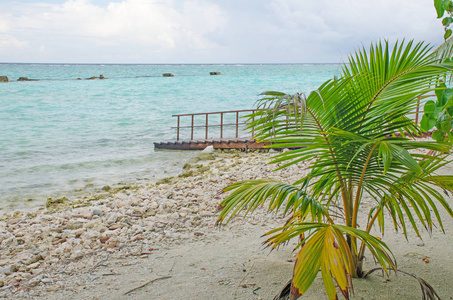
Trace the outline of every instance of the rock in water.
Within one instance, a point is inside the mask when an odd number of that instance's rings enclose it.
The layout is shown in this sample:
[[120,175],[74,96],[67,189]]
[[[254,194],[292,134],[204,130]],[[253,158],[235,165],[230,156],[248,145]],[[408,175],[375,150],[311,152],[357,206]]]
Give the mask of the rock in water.
[[0,76],[0,82],[9,82],[10,81],[8,77],[6,76]]
[[163,73],[163,75],[162,73],[163,77],[173,77],[175,76],[171,73]]
[[38,81],[38,79],[30,79],[27,77],[19,77],[18,81]]

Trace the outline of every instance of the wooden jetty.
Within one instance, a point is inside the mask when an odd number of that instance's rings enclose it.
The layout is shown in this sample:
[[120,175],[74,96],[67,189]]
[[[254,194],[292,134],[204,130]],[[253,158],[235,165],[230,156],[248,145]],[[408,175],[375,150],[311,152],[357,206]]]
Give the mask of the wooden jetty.
[[[164,142],[154,142],[155,149],[188,150],[201,150],[211,145],[216,149],[259,149],[271,144],[269,143],[258,143],[253,137],[253,128],[250,137],[241,137],[239,136],[246,124],[242,121],[242,117],[248,114],[255,112],[256,110],[251,109],[249,110],[242,110],[214,112],[187,114],[179,114],[171,116],[177,118],[177,127],[171,127],[176,129],[176,140]],[[182,130],[190,128],[190,138],[181,140]],[[226,129],[229,129],[229,133],[235,136],[228,138],[224,137]],[[203,133],[205,138],[195,138],[196,130],[198,130],[198,134]],[[182,118],[189,119],[189,125],[182,125]],[[202,119],[202,123],[195,122],[195,118]],[[211,134],[214,132],[217,138],[212,138]]]

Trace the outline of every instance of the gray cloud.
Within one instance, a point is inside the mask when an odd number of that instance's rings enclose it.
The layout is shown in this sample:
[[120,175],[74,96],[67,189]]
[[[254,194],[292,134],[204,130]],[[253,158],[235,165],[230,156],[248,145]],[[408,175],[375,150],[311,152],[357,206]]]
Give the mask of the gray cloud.
[[0,3],[0,59],[4,62],[38,62],[163,63],[263,63],[342,62],[350,51],[380,38],[394,40],[403,38],[421,40],[437,44],[442,42],[442,27],[436,17],[432,1],[422,0],[378,0],[374,1],[358,0],[329,1],[325,0],[251,0],[247,1],[231,0],[227,1],[199,0],[174,1],[170,0],[151,1],[139,0],[70,0],[63,3],[51,0],[29,0],[24,3],[9,1]]

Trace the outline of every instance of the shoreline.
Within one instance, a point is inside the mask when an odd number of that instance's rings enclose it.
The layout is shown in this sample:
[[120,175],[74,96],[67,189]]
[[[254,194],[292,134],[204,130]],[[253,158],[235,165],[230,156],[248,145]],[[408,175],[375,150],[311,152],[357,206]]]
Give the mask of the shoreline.
[[[292,270],[292,244],[278,251],[263,250],[261,235],[274,228],[281,226],[284,221],[279,214],[269,213],[261,208],[246,217],[236,217],[222,227],[216,227],[215,222],[219,213],[223,188],[236,181],[267,177],[292,182],[306,171],[303,163],[277,172],[271,172],[276,166],[266,164],[273,153],[215,153],[207,160],[189,163],[178,177],[163,179],[160,183],[125,187],[105,192],[91,199],[80,199],[80,203],[53,203],[48,210],[5,215],[0,218],[0,298],[13,299],[129,299],[251,299],[270,299],[279,291],[290,277]],[[425,233],[423,243],[411,233],[408,243],[389,227],[383,239],[394,252],[401,269],[414,273],[432,284],[443,300],[453,295],[453,288],[445,283],[453,281],[453,275],[450,270],[453,265],[453,219],[444,217],[446,235],[435,229],[431,238]],[[397,299],[419,299],[421,294],[417,281],[400,275],[386,279],[374,274],[369,279],[354,281],[355,295],[352,299]],[[322,280],[318,277],[303,299],[324,299]],[[451,164],[443,171],[452,173],[453,168]],[[367,269],[373,268],[373,261],[369,258]],[[424,262],[422,258],[429,258],[429,263]]]
[[[168,152],[166,159],[168,165],[164,170],[159,162],[159,164],[154,161],[143,170],[128,171],[122,175],[116,173],[107,175],[106,178],[91,177],[89,178],[83,177],[75,179],[67,179],[67,182],[62,183],[58,186],[42,187],[38,187],[36,190],[30,189],[26,191],[17,192],[11,196],[7,196],[0,197],[0,216],[6,213],[11,213],[16,211],[29,212],[39,209],[44,209],[48,198],[58,199],[61,198],[76,199],[105,192],[105,187],[110,187],[114,190],[128,185],[133,186],[144,185],[157,182],[163,178],[171,176],[177,176],[182,172],[182,168],[185,163],[197,156],[196,151],[184,151],[164,150],[160,154]],[[152,171],[159,169],[155,173]]]

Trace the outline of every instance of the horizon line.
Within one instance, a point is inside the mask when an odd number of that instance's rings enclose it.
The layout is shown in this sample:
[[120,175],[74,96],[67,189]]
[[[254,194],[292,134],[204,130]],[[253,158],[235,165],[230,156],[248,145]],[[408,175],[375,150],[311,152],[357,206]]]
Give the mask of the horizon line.
[[44,63],[30,62],[0,62],[0,64],[4,65],[9,64],[17,64],[32,65],[30,64],[39,65],[318,65],[316,64],[323,65],[330,64],[332,65],[345,64],[340,62],[336,63],[311,62],[301,63],[60,63],[55,63],[48,62]]

